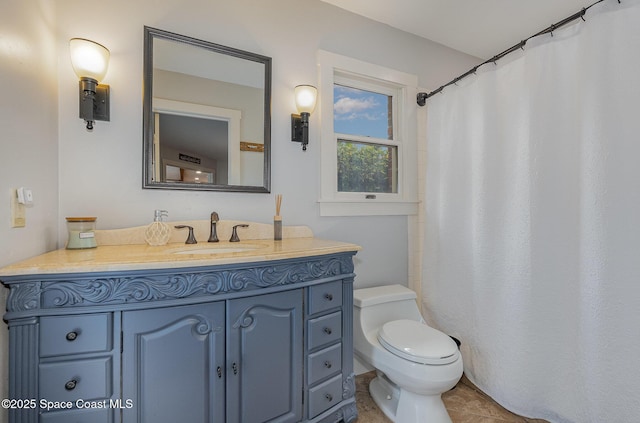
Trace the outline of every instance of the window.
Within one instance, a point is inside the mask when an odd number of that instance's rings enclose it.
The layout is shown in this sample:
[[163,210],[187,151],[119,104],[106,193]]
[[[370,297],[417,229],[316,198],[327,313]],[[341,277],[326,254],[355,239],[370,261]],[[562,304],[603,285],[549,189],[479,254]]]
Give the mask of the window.
[[384,93],[373,91],[377,87],[357,88],[360,84],[347,78],[335,77],[334,81],[333,112],[334,127],[337,143],[337,192],[381,193],[397,193],[398,146],[394,144],[394,126],[395,99],[393,91]]
[[322,119],[321,160],[321,216],[356,215],[415,214],[417,209],[416,138],[416,110],[415,98],[417,77],[320,50],[318,57],[320,68],[321,114],[333,119]]

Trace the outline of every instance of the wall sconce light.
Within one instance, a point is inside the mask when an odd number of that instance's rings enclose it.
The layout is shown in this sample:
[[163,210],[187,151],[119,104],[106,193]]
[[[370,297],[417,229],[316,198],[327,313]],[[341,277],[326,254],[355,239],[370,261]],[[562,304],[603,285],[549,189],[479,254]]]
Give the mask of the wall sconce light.
[[104,77],[107,71],[109,58],[110,54],[108,49],[101,45],[89,40],[78,38],[72,38],[69,43],[71,60],[74,71],[80,79],[79,84],[79,117],[85,120],[87,130],[92,130],[94,120],[110,121],[109,95],[109,85],[98,84]]
[[310,85],[300,85],[295,87],[295,99],[296,105],[299,115],[291,114],[292,141],[302,143],[302,150],[305,151],[307,147],[309,134],[309,117],[315,108],[317,96],[317,89]]

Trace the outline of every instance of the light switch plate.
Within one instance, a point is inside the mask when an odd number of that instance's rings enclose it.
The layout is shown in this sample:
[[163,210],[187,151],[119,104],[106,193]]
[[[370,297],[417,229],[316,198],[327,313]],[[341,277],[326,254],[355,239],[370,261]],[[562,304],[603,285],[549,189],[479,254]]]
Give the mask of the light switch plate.
[[13,189],[11,197],[11,205],[12,227],[15,228],[26,227],[26,212],[25,205],[19,203],[17,190]]

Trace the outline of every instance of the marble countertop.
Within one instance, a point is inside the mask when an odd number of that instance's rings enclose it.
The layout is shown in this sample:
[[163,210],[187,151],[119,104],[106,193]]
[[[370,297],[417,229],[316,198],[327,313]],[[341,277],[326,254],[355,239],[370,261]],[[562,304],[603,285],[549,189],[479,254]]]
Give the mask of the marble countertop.
[[262,239],[251,239],[234,243],[226,241],[215,243],[202,242],[188,246],[182,242],[175,242],[162,246],[151,246],[144,244],[110,245],[100,245],[94,249],[71,250],[61,249],[53,251],[0,268],[0,278],[5,277],[41,274],[55,274],[178,268],[228,264],[257,262],[324,255],[328,254],[359,251],[360,247],[354,244],[320,239],[312,237],[300,237],[277,241]]

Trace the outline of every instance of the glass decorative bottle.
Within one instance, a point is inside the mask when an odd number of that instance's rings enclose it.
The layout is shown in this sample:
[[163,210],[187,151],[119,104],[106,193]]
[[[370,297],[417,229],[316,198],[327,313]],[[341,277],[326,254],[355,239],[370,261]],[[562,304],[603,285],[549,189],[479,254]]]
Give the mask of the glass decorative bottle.
[[171,227],[162,220],[169,215],[166,210],[155,210],[154,221],[145,229],[145,239],[148,244],[152,246],[159,246],[167,244],[171,234]]

